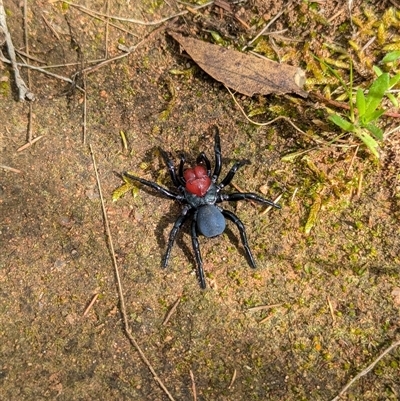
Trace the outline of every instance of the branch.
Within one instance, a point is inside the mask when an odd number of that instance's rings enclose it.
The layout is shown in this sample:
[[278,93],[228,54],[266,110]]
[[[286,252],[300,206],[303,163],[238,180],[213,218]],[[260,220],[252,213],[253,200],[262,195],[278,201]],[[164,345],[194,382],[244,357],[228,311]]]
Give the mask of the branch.
[[394,343],[380,354],[368,367],[356,375],[340,392],[336,397],[331,400],[332,401],[339,401],[346,391],[358,380],[363,376],[370,372],[381,359],[387,354],[395,348],[400,345],[400,340],[398,340],[398,341]]
[[23,101],[26,99],[30,100],[34,100],[34,95],[29,89],[20,75],[17,64],[16,59],[15,49],[12,42],[10,33],[7,27],[5,10],[4,9],[3,0],[0,0],[0,31],[2,31],[4,35],[4,42],[0,44],[1,45],[6,43],[8,52],[11,62],[14,73],[15,81],[17,87],[19,92],[19,100]]

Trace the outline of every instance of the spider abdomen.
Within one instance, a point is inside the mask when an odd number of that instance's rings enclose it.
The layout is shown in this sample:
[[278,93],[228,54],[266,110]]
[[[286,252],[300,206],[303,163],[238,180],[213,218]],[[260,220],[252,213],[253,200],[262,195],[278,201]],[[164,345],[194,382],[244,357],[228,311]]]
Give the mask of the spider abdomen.
[[199,208],[197,214],[197,227],[200,233],[206,237],[214,237],[220,235],[224,232],[226,225],[225,219],[221,211],[217,206],[213,205],[204,205]]
[[190,193],[201,197],[205,195],[211,184],[211,180],[207,173],[206,168],[202,165],[197,165],[196,167],[184,170],[184,178],[186,182],[186,190]]

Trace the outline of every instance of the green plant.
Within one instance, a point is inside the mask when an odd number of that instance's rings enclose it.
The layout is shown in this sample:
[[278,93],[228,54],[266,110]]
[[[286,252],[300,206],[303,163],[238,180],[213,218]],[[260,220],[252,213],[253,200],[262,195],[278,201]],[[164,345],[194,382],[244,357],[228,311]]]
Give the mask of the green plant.
[[[390,77],[389,73],[383,71],[377,67],[373,67],[377,77],[372,83],[366,95],[362,89],[358,88],[354,96],[352,85],[353,81],[352,67],[350,70],[350,86],[346,85],[340,76],[332,68],[331,70],[340,81],[348,94],[349,100],[349,113],[345,118],[337,114],[332,114],[328,119],[340,127],[343,131],[352,133],[364,143],[377,159],[379,159],[379,145],[377,140],[383,140],[383,133],[376,123],[385,111],[380,106],[384,97],[388,98],[394,106],[398,107],[397,99],[391,94],[387,92],[396,85],[400,80],[400,74]],[[400,59],[400,52],[391,52],[381,61],[384,63],[393,62]]]

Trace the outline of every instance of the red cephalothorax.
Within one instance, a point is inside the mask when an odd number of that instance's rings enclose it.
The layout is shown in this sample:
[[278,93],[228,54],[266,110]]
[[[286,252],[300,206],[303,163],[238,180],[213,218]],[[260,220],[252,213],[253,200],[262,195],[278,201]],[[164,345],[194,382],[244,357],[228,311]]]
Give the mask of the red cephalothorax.
[[186,190],[190,193],[201,197],[205,195],[211,184],[211,180],[207,173],[206,168],[202,165],[198,165],[195,167],[190,169],[186,169],[183,175],[186,182]]

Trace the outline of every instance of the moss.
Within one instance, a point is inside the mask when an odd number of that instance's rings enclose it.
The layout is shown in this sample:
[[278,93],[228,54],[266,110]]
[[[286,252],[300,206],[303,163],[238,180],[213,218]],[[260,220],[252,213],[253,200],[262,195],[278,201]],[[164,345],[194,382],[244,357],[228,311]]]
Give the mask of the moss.
[[9,81],[10,80],[2,80],[4,81],[0,81],[0,95],[5,97],[9,97],[11,94],[11,87]]

